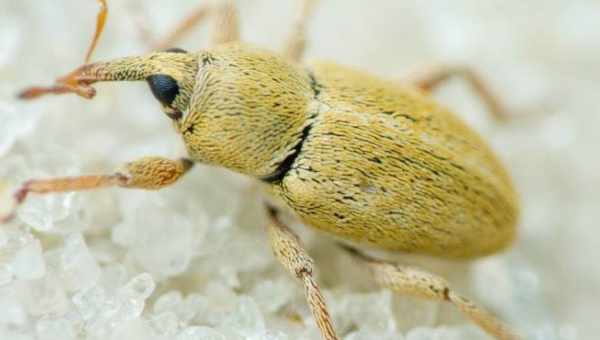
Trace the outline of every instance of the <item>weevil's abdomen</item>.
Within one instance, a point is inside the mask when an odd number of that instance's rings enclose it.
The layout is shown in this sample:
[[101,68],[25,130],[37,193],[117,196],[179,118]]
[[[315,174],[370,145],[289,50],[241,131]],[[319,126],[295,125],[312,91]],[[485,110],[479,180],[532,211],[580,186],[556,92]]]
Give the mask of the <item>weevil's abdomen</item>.
[[353,70],[330,64],[314,64],[312,68],[316,100],[323,104],[321,112],[317,115],[290,171],[273,189],[307,224],[345,239],[385,249],[459,258],[477,257],[495,252],[507,246],[514,238],[518,212],[517,198],[507,173],[484,141],[458,118],[421,93]]

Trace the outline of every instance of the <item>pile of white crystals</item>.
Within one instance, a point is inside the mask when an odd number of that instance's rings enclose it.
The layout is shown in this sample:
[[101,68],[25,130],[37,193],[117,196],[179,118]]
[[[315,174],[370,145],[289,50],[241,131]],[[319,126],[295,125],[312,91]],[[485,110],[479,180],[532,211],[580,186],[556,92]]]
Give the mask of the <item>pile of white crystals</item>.
[[[324,0],[310,25],[308,57],[328,59],[398,79],[413,66],[435,61],[466,63],[480,70],[518,118],[504,125],[493,124],[484,107],[462,81],[452,82],[436,94],[439,100],[459,112],[489,140],[510,171],[521,194],[523,211],[518,242],[508,252],[466,265],[424,262],[423,266],[447,277],[457,290],[474,299],[526,334],[528,339],[549,340],[591,339],[600,332],[596,319],[600,277],[596,261],[600,254],[598,227],[600,219],[600,132],[600,68],[596,67],[600,56],[600,6],[597,1],[468,1],[439,2]],[[140,339],[147,340],[320,339],[305,301],[301,286],[274,261],[265,233],[261,196],[250,180],[226,171],[199,165],[173,187],[156,192],[119,189],[29,197],[12,223],[0,227],[0,340]],[[97,5],[94,0],[0,0],[0,211],[6,211],[11,191],[29,178],[110,172],[124,162],[148,155],[179,156],[184,148],[144,83],[98,84],[98,96],[90,102],[74,96],[49,97],[25,104],[14,97],[25,86],[48,82],[80,65],[95,24]],[[295,224],[317,264],[317,273],[338,331],[345,340],[389,339],[420,340],[490,339],[464,318],[451,306],[398,295],[375,287],[364,270],[324,237]],[[134,0],[109,1],[109,19],[94,60],[144,53],[149,40],[165,32],[202,0],[174,0],[169,3]],[[295,8],[295,1],[239,1],[244,39],[274,49],[281,46]],[[180,44],[191,51],[207,45],[205,26]]]

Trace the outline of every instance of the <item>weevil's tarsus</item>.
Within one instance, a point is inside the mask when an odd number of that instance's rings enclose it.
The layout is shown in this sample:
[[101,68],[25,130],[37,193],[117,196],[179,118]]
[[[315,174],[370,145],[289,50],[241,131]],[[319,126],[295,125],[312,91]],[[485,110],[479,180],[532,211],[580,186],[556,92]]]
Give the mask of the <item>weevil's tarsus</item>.
[[314,10],[317,0],[301,0],[301,8],[295,19],[290,33],[285,43],[284,54],[286,56],[291,60],[297,62],[302,60],[306,47],[306,36],[307,24]]
[[367,264],[377,284],[399,293],[415,296],[421,298],[453,303],[464,315],[478,325],[489,334],[500,340],[517,340],[521,338],[496,317],[489,312],[478,306],[470,300],[458,294],[450,288],[448,283],[441,277],[417,268],[389,263],[372,257],[363,253],[352,247],[341,245],[343,249],[347,251],[356,259],[363,263]]
[[504,107],[496,95],[492,92],[487,84],[477,72],[466,66],[438,65],[432,65],[414,72],[407,79],[409,83],[427,92],[431,91],[446,81],[454,77],[460,77],[469,83],[478,96],[481,98],[494,118],[500,121],[506,120],[512,116],[508,110]]
[[5,223],[15,218],[16,210],[26,199],[30,193],[43,194],[93,190],[102,188],[118,186],[128,188],[136,188],[150,190],[158,190],[174,183],[192,167],[193,162],[184,158],[176,160],[172,160],[160,157],[147,157],[125,164],[122,171],[118,171],[112,174],[92,175],[43,179],[35,179],[27,181],[19,188],[15,192],[13,196],[13,209],[5,216],[0,216],[0,223]]
[[52,86],[46,87],[37,87],[39,86],[30,87],[22,91],[18,94],[18,98],[25,100],[35,99],[42,96],[49,94],[57,94],[74,93],[82,97],[89,99],[94,97],[96,93],[94,89],[90,87],[84,86],[69,86],[71,85],[57,83],[57,84]]
[[97,43],[104,29],[106,21],[108,14],[108,8],[106,0],[97,0],[100,6],[99,12],[98,12],[95,32],[91,43],[86,53],[84,61],[86,63],[88,63],[97,45]]
[[[50,86],[36,86],[27,88],[18,94],[18,98],[26,100],[31,100],[49,94],[55,94],[74,93],[84,98],[90,99],[94,97],[96,93],[95,89],[87,85],[84,79],[81,79],[80,75],[86,64],[67,75],[56,80],[55,84]],[[97,0],[100,6],[97,18],[95,33],[85,56],[85,63],[88,63],[100,37],[104,29],[108,13],[108,8],[106,0]]]
[[57,94],[74,93],[83,98],[90,99],[94,97],[96,93],[95,89],[90,86],[89,85],[99,80],[90,72],[98,64],[88,64],[80,67],[66,75],[57,79],[54,85],[46,87],[41,87],[37,86],[26,88],[18,94],[19,99],[28,100],[34,99],[49,94]]
[[323,296],[317,283],[313,276],[313,260],[303,247],[297,235],[288,227],[279,220],[277,208],[267,205],[266,208],[271,221],[268,226],[268,232],[273,251],[276,257],[289,273],[298,278],[304,284],[306,298],[311,311],[319,328],[323,340],[338,340],[339,338],[336,333]]

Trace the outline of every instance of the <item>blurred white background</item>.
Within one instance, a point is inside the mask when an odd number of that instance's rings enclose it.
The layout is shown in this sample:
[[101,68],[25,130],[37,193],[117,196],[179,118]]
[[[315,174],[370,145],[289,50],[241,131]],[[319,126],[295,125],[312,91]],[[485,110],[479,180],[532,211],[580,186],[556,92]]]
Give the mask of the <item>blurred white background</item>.
[[[600,161],[598,156],[600,116],[600,2],[593,0],[561,1],[480,1],[322,0],[310,25],[308,58],[329,59],[366,70],[381,76],[400,79],[414,67],[434,62],[465,63],[481,72],[518,118],[500,127],[489,118],[484,107],[464,83],[454,80],[435,94],[438,99],[468,120],[490,141],[511,172],[522,197],[523,211],[519,240],[509,252],[477,262],[470,268],[448,269],[451,282],[534,339],[592,339],[600,333],[598,314],[600,239]],[[262,228],[264,221],[258,200],[247,180],[227,172],[200,166],[175,187],[154,193],[114,190],[31,199],[20,211],[18,221],[0,229],[0,339],[150,338],[211,339],[258,339],[318,339],[298,285],[274,262]],[[50,97],[31,103],[16,102],[15,95],[24,86],[49,82],[80,64],[93,32],[98,5],[94,0],[0,0],[0,178],[12,186],[29,177],[109,171],[123,162],[145,155],[174,156],[181,152],[180,141],[144,83],[100,84],[96,99],[88,101],[72,96]],[[430,339],[485,339],[484,335],[448,306],[396,296],[359,281],[360,269],[341,270],[354,266],[344,255],[308,234],[306,240],[320,265],[321,277],[340,333],[351,340],[383,338]],[[93,60],[143,53],[149,49],[140,32],[157,39],[203,0],[144,1],[140,0],[109,0],[110,13],[106,29]],[[298,3],[294,1],[239,0],[243,39],[275,50],[282,46]],[[206,41],[206,26],[202,26],[179,45],[188,50],[202,49]]]

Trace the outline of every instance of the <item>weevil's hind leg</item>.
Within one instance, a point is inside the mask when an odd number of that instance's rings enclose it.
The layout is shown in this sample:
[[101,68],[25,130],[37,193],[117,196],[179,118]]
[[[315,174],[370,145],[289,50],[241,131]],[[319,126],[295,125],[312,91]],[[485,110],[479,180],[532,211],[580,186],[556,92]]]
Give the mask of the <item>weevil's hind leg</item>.
[[210,44],[214,46],[225,43],[238,41],[240,40],[239,25],[239,19],[238,12],[233,0],[221,0],[214,9],[214,17],[212,26],[210,31]]
[[192,10],[188,16],[178,24],[178,26],[166,35],[153,45],[152,50],[163,50],[167,48],[174,47],[179,40],[188,33],[195,27],[208,17],[211,10],[211,6],[206,2]]
[[172,47],[184,36],[210,16],[212,16],[213,23],[211,28],[210,45],[215,45],[227,42],[239,40],[239,21],[236,7],[232,0],[222,0],[215,4],[215,1],[207,1],[191,11],[189,15],[172,31],[152,47],[156,50],[161,50]]
[[297,62],[301,60],[304,54],[306,47],[306,29],[307,23],[314,10],[317,0],[301,0],[301,9],[296,17],[289,35],[285,44],[284,54],[291,60]]
[[307,301],[324,340],[337,340],[339,339],[335,331],[323,297],[321,293],[318,285],[313,276],[313,260],[304,249],[297,235],[279,220],[277,210],[271,206],[267,206],[267,210],[271,219],[268,228],[268,232],[273,250],[276,257],[286,270],[299,279],[304,285]]
[[137,188],[151,190],[156,190],[172,184],[189,170],[193,165],[192,161],[186,159],[172,160],[159,157],[146,157],[135,161],[125,164],[122,171],[118,171],[111,174],[81,176],[44,179],[34,179],[26,182],[14,193],[14,209],[10,214],[4,217],[0,216],[0,223],[6,222],[13,218],[15,214],[15,210],[26,198],[31,193],[43,194],[65,192],[90,190],[114,186],[118,186],[128,188]]
[[413,73],[408,79],[409,83],[425,91],[431,91],[444,82],[453,77],[461,77],[469,83],[477,94],[484,102],[493,116],[498,120],[505,120],[511,117],[511,114],[507,111],[498,98],[489,88],[480,75],[471,68],[463,66],[437,65],[428,67]]
[[521,338],[518,335],[509,329],[506,325],[493,315],[475,304],[471,301],[452,290],[444,279],[431,273],[412,267],[393,264],[373,258],[360,252],[353,248],[343,245],[341,246],[351,254],[351,255],[360,261],[367,264],[377,284],[397,292],[427,299],[449,302],[455,305],[464,315],[475,323],[488,333],[498,339],[505,340],[516,340]]

